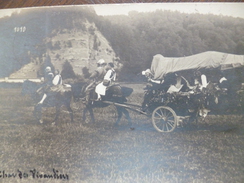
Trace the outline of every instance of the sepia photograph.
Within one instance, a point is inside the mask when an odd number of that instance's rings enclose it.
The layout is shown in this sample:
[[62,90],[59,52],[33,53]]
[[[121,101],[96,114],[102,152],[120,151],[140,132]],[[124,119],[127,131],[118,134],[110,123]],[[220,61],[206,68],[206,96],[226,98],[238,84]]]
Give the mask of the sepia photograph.
[[129,4],[107,4],[85,5],[47,6],[4,9],[0,10],[0,182],[15,183],[39,182],[102,183],[226,183],[233,182],[240,183],[244,181],[244,32],[244,3],[133,3]]

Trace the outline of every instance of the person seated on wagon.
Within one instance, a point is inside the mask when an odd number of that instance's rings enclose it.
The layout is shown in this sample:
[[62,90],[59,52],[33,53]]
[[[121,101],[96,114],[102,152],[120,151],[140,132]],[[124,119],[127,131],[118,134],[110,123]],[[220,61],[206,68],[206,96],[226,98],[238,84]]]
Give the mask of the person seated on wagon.
[[[151,79],[154,77],[150,69],[146,69],[148,70],[142,71],[142,75],[145,75],[148,79],[148,81],[152,83],[154,89],[160,89],[162,91],[170,93],[175,92],[179,92],[183,85],[181,83],[181,76],[180,76],[175,73],[171,73],[167,74],[163,80],[159,80]],[[172,84],[175,83],[177,84]]]
[[219,80],[219,84],[220,88],[227,88],[228,87],[227,80],[223,75]]
[[161,80],[157,79],[158,80],[153,79],[154,77],[154,76],[150,70],[151,69],[146,69],[148,70],[142,71],[142,75],[146,76],[147,80],[148,78],[148,83],[149,81],[151,85],[149,86],[148,84],[146,87],[148,90],[148,87],[152,89],[156,89],[165,90],[163,89],[164,87],[164,79]]
[[205,88],[206,88],[209,83],[207,82],[207,78],[205,74],[203,74],[199,71],[195,71],[194,74],[195,79],[194,80],[194,84],[196,87],[196,89],[201,91]]
[[151,69],[147,69],[144,71],[142,71],[142,75],[146,76],[149,82],[151,82],[157,84],[161,84],[165,81],[163,80],[156,80],[152,78],[154,77],[151,71],[149,70]]
[[167,91],[167,93],[171,93],[178,92],[182,89],[183,86],[182,81],[182,77],[180,75],[176,74],[175,75],[175,80],[176,80],[175,84],[171,84]]
[[116,73],[114,69],[114,64],[111,62],[107,64],[106,69],[107,71],[104,77],[103,81],[96,86],[95,91],[96,92],[98,96],[97,101],[100,100],[101,100],[101,95],[104,96],[105,96],[107,87],[111,86],[112,82],[115,81],[116,77]]

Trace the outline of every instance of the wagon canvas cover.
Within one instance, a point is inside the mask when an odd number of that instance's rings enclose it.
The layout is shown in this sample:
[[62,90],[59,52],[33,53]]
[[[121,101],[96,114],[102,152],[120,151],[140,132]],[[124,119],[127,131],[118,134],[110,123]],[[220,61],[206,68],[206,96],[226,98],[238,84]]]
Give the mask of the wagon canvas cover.
[[153,58],[151,66],[151,70],[154,75],[154,79],[163,79],[163,78],[166,74],[181,71],[193,69],[197,69],[207,68],[205,69],[214,68],[219,68],[222,70],[234,68],[244,66],[244,55],[238,55],[219,52],[213,51],[209,51],[190,56],[182,57],[165,57],[159,54],[155,55]]

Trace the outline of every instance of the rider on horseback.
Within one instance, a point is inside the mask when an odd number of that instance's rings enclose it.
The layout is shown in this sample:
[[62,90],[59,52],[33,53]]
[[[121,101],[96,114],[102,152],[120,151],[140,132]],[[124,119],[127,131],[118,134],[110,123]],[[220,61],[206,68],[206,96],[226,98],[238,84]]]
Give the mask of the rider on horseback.
[[101,95],[103,95],[104,96],[106,92],[107,87],[111,86],[112,82],[115,81],[116,77],[116,73],[114,69],[114,65],[111,61],[110,63],[108,63],[106,67],[106,71],[107,71],[104,77],[103,81],[96,86],[95,91],[96,92],[98,96],[97,100],[101,100]]
[[60,72],[57,68],[57,70],[55,70],[55,75],[52,82],[54,86],[55,85],[62,85],[62,78],[60,74]]
[[107,71],[105,77],[104,75],[103,85],[107,86],[111,85],[112,81],[115,81],[116,77],[116,73],[114,69],[114,65],[111,61],[109,64],[108,62],[106,69]]
[[53,84],[53,81],[54,75],[51,70],[51,66],[50,68],[49,66],[45,68],[45,73],[43,86],[41,88],[45,89],[44,90],[44,94],[41,100],[38,104],[42,104],[46,98],[47,97],[47,93],[48,93],[50,89]]
[[85,92],[86,96],[85,99],[87,105],[90,101],[91,90],[92,91],[93,91],[98,83],[102,82],[104,77],[106,73],[105,67],[106,63],[103,59],[100,59],[97,63],[97,69],[93,72],[89,78],[90,80],[90,84],[86,87]]

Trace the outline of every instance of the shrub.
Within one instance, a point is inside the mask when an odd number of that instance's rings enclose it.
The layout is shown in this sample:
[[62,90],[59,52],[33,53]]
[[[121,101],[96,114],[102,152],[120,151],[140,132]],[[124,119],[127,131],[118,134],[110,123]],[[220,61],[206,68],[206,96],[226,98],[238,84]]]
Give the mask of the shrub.
[[63,79],[71,78],[75,78],[76,76],[73,69],[72,65],[66,60],[64,64],[63,65],[63,66],[62,70],[61,75]]

